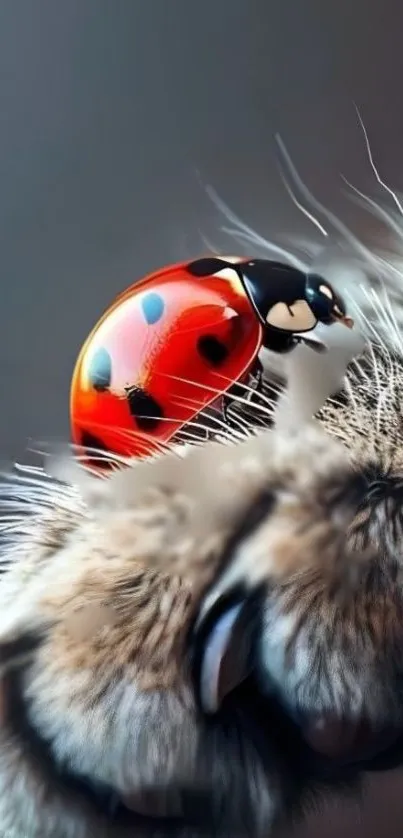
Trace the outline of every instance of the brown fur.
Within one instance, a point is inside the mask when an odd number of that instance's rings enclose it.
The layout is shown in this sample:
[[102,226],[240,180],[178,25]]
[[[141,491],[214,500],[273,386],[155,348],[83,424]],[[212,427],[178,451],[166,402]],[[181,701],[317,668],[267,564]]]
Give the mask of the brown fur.
[[[276,436],[275,454],[267,472],[265,490],[273,493],[273,505],[263,522],[237,544],[226,569],[209,592],[201,610],[206,616],[221,596],[242,584],[248,593],[263,584],[267,591],[257,660],[263,690],[276,693],[303,725],[310,726],[311,719],[337,715],[358,724],[364,717],[377,733],[390,726],[401,727],[403,716],[401,681],[403,674],[403,638],[402,481],[400,393],[402,362],[380,348],[374,348],[350,372],[351,399],[329,400],[320,414],[325,427],[347,445],[344,450],[314,428],[288,437]],[[373,375],[379,386],[374,398]],[[375,411],[378,398],[381,406],[377,420]]]
[[[240,732],[240,751],[235,739],[227,745],[206,732],[196,710],[185,647],[189,625],[205,585],[214,575],[233,511],[224,499],[220,510],[216,506],[217,496],[200,518],[202,482],[194,481],[194,467],[201,455],[195,449],[186,460],[175,459],[173,483],[166,488],[166,462],[156,467],[156,474],[138,484],[137,468],[89,486],[87,496],[73,495],[78,514],[69,514],[61,527],[64,511],[55,494],[52,512],[34,516],[34,527],[15,541],[16,557],[7,570],[0,588],[0,658],[4,674],[22,667],[21,687],[31,725],[50,746],[53,760],[94,783],[106,784],[137,810],[181,814],[184,803],[172,788],[186,788],[231,805],[246,791],[247,804],[239,806],[230,834],[253,807],[258,788],[261,814],[251,820],[257,833],[266,832],[276,813],[277,775],[266,782],[255,748]],[[0,819],[14,835],[42,836],[92,835],[97,822],[98,835],[126,835],[126,827],[95,816],[75,793],[58,791],[45,764],[37,757],[34,778],[28,748],[24,757],[24,738],[14,726],[3,728],[0,763]],[[235,468],[236,451],[215,445],[213,457],[222,456],[222,480],[227,481],[226,468]],[[33,653],[19,646],[21,634],[40,638]],[[53,787],[49,805],[58,813],[58,828],[43,801]],[[18,804],[18,788],[31,800],[29,807]],[[250,766],[246,787],[243,763]],[[176,489],[175,482],[187,489],[186,495]],[[146,834],[159,835],[155,824]],[[156,488],[159,473],[163,486]],[[35,800],[35,819],[31,810]]]
[[[168,827],[117,822],[97,810],[84,788],[74,789],[55,777],[55,765],[96,785],[105,784],[136,809],[183,815],[190,793],[205,794],[206,803],[217,815],[216,834],[232,836],[238,830],[265,837],[283,810],[285,789],[280,764],[268,763],[238,717],[228,717],[227,729],[209,726],[197,711],[187,649],[188,631],[196,614],[206,616],[219,595],[241,581],[248,596],[257,586],[265,585],[262,630],[256,658],[262,693],[277,692],[293,714],[302,710],[307,719],[324,712],[366,713],[377,728],[387,721],[401,722],[402,709],[395,686],[400,670],[402,641],[400,555],[392,536],[385,541],[391,552],[382,551],[381,535],[370,547],[361,527],[376,526],[383,500],[375,511],[367,501],[366,452],[357,446],[351,459],[346,450],[312,424],[295,433],[294,428],[262,433],[234,446],[212,443],[181,458],[168,454],[155,463],[136,465],[103,481],[92,479],[63,488],[51,483],[44,495],[33,487],[30,512],[9,537],[4,553],[7,564],[0,588],[0,670],[11,685],[9,694],[21,703],[30,724],[47,748],[39,754],[11,709],[7,710],[0,734],[0,837],[51,838],[167,835]],[[244,537],[231,542],[263,492],[271,492],[276,502],[265,518]],[[199,834],[195,828],[183,825],[176,834],[186,836]]]

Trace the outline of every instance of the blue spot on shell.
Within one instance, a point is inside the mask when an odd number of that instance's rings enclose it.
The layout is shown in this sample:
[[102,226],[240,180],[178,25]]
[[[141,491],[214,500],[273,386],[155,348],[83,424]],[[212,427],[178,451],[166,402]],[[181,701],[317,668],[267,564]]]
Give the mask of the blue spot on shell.
[[155,292],[151,292],[146,294],[141,301],[141,305],[144,317],[148,325],[153,325],[159,321],[163,314],[164,310],[164,302],[161,296]]
[[91,360],[88,373],[90,383],[97,392],[104,392],[110,387],[112,372],[112,364],[110,356],[108,352],[105,348],[99,348],[95,353]]

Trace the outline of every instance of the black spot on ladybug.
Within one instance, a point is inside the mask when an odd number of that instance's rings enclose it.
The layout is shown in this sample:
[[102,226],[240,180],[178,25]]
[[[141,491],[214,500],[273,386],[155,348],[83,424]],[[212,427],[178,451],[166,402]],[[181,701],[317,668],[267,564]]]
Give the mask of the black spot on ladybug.
[[213,366],[220,366],[228,356],[229,352],[226,346],[215,336],[206,335],[200,338],[197,343],[197,348],[199,353],[207,362]]
[[162,409],[158,403],[151,395],[141,388],[134,387],[127,391],[127,395],[130,411],[133,418],[134,418],[139,429],[146,432],[154,431],[158,426],[164,414]]
[[141,301],[141,305],[144,317],[148,325],[153,325],[161,319],[164,311],[164,301],[160,295],[154,292],[152,292],[145,295]]
[[103,459],[103,454],[109,454],[108,449],[100,438],[87,431],[82,431],[81,436],[81,445],[85,448],[89,463],[92,464],[99,469],[107,470],[112,468],[112,464],[108,455]]
[[107,448],[101,439],[91,433],[87,431],[82,431],[81,436],[81,445],[87,449],[92,450],[93,454],[95,449],[95,451],[106,452]]
[[112,362],[108,351],[104,348],[99,348],[93,356],[90,362],[88,373],[90,383],[97,392],[105,392],[109,387],[111,382],[112,368]]
[[199,259],[189,263],[188,262],[187,269],[190,274],[196,277],[201,277],[212,276],[219,272],[226,267],[234,267],[232,264],[218,257],[208,257]]

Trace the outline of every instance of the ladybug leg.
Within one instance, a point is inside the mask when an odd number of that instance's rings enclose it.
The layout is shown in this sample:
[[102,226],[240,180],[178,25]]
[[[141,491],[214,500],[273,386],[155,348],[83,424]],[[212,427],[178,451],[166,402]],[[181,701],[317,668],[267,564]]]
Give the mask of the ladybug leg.
[[296,337],[296,341],[301,345],[304,345],[308,347],[312,350],[319,354],[327,353],[327,347],[319,338],[301,335]]
[[257,358],[249,373],[246,385],[241,382],[235,384],[223,395],[222,410],[225,422],[229,425],[234,425],[239,424],[231,414],[236,406],[240,409],[247,409],[248,404],[253,404],[256,396],[263,392],[264,370],[261,360]]
[[251,377],[252,381],[250,383],[251,389],[249,392],[247,397],[249,401],[253,400],[254,393],[262,393],[263,388],[264,374],[264,370],[263,365],[259,358],[257,358],[254,366],[251,373]]
[[290,333],[281,332],[267,329],[264,341],[264,346],[269,350],[278,354],[286,354],[294,350],[300,341],[298,336]]
[[297,346],[302,344],[319,353],[327,352],[327,348],[321,339],[317,336],[310,333],[302,334],[291,334],[277,333],[269,332],[265,340],[264,346],[273,352],[284,355],[293,351]]

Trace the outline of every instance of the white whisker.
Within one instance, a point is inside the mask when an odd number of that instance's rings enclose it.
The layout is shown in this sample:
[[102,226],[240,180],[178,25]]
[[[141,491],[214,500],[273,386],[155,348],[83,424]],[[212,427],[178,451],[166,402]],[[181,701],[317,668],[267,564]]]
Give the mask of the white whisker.
[[200,229],[198,232],[201,240],[204,246],[208,252],[217,255],[221,255],[222,249],[214,244]]
[[[199,386],[198,384],[190,379],[183,378],[179,376],[170,375],[166,377],[191,385],[192,386]],[[231,394],[231,398],[238,403],[250,407],[250,401],[246,398],[242,397],[237,394]],[[225,388],[215,388],[210,385],[207,389],[213,394],[220,396],[225,392]],[[267,409],[262,407],[262,412],[267,414],[265,415],[272,415]],[[222,376],[218,376],[221,378],[228,384],[234,382],[229,382],[227,378],[227,380]],[[254,393],[253,388],[248,388],[250,392]],[[248,385],[242,385],[246,387]]]
[[249,243],[256,248],[261,248],[266,253],[270,251],[283,258],[303,270],[306,270],[302,263],[290,252],[267,240],[261,236],[234,213],[226,203],[222,200],[214,189],[210,185],[205,185],[204,189],[214,204],[228,221],[235,226],[233,231],[226,227],[221,228],[223,232],[242,241]]
[[[280,258],[291,264],[299,270],[306,271],[308,266],[305,262],[303,262],[289,250],[271,241],[258,237],[260,246],[264,245],[266,254],[274,255],[278,258]],[[223,227],[222,231],[226,234],[234,238],[238,241],[249,244],[252,248],[256,246],[256,235],[252,236],[248,233],[227,227]]]
[[370,165],[378,183],[390,196],[394,202],[400,214],[403,215],[403,206],[396,194],[386,183],[381,177],[374,161],[367,131],[357,105],[354,103],[355,108],[357,115],[363,134]]
[[[265,393],[261,391],[257,394],[253,387],[242,382],[237,382],[237,388],[242,389],[251,396],[258,395],[259,401],[252,402],[246,398],[246,400],[241,398],[237,393],[231,394],[230,399],[234,405],[238,403],[243,404],[247,403],[249,410],[258,413],[265,413],[264,405],[267,405],[269,411],[273,411],[273,400]],[[220,414],[217,412],[209,415],[210,421],[214,424],[224,425],[225,421]],[[181,405],[191,405],[197,408],[197,400],[188,397],[181,400]],[[272,391],[280,393],[282,388],[273,386]],[[201,411],[198,416],[202,416],[204,411]],[[193,425],[195,420],[191,421]]]
[[366,195],[349,181],[344,175],[340,175],[342,179],[353,193],[360,199],[359,202],[363,207],[369,211],[371,211],[374,216],[385,222],[386,226],[396,234],[399,238],[403,238],[403,231],[395,219],[389,215],[390,214],[373,199]]
[[353,248],[363,259],[375,269],[379,270],[379,265],[384,262],[373,254],[349,229],[336,215],[325,207],[309,190],[300,177],[295,167],[284,143],[281,137],[277,133],[276,138],[277,144],[289,170],[292,178],[307,204],[313,208],[325,218],[333,227]]
[[326,229],[314,215],[298,200],[286,178],[281,171],[281,177],[284,185],[292,201],[299,211],[316,227],[323,237],[328,238],[328,233]]

